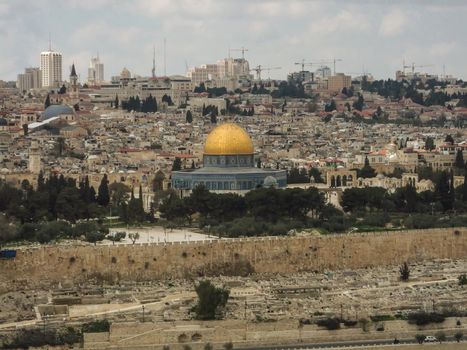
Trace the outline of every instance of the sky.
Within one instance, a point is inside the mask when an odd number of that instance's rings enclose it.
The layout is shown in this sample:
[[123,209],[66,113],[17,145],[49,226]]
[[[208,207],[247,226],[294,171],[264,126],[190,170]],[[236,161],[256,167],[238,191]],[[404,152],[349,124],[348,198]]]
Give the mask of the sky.
[[[402,69],[402,63],[430,66],[416,69],[439,75],[445,73],[467,80],[467,0],[325,0],[107,0],[0,0],[0,80],[12,80],[27,67],[39,65],[40,52],[48,49],[49,32],[53,49],[63,54],[63,75],[67,79],[73,61],[82,82],[86,80],[90,58],[98,53],[105,66],[105,79],[118,74],[126,66],[131,73],[146,76],[151,74],[153,50],[156,46],[156,75],[164,75],[163,42],[166,37],[166,74],[185,74],[187,67],[211,63],[228,56],[229,49],[246,47],[245,57],[250,63],[251,68],[259,64],[265,67],[282,67],[267,73],[263,72],[263,78],[286,78],[286,74],[301,68],[293,64],[304,59],[309,62],[339,58],[336,67],[338,72],[356,75],[366,72],[379,79],[394,78],[396,70]],[[231,51],[231,55],[241,57],[241,51]]]

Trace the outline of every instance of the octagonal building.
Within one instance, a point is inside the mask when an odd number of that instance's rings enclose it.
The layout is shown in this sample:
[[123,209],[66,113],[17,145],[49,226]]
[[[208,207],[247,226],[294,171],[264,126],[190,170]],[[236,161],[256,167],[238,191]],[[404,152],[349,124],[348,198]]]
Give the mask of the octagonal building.
[[273,185],[279,188],[286,187],[286,171],[260,168],[255,167],[254,156],[254,147],[251,139],[247,132],[239,126],[233,123],[225,123],[214,128],[208,136],[205,143],[203,157],[203,167],[198,169],[187,169],[180,171],[174,171],[172,174],[172,188],[179,190],[191,190],[201,183],[209,190],[214,191],[242,192],[260,187]]

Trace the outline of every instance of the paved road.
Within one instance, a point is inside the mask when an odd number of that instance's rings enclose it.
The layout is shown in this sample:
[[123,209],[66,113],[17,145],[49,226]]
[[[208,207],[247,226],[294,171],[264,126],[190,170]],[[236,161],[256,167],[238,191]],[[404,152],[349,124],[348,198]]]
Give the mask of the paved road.
[[[348,348],[355,347],[374,346],[389,345],[393,345],[394,339],[379,339],[375,340],[344,341],[323,343],[294,344],[292,345],[273,345],[269,346],[249,347],[235,347],[236,350],[284,350],[307,349],[316,349],[339,348]],[[399,339],[401,344],[415,344],[418,342],[414,339],[406,338],[408,339]],[[447,337],[447,342],[455,342],[454,337]]]

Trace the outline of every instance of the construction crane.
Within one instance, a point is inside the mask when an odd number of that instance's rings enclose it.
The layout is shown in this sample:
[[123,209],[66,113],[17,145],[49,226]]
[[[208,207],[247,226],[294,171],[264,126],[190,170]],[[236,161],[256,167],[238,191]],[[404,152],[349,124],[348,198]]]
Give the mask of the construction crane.
[[434,66],[433,64],[421,65],[415,65],[414,61],[411,65],[405,65],[405,61],[403,61],[403,71],[405,75],[405,69],[407,68],[411,68],[412,74],[416,73],[415,72],[415,68],[433,67]]
[[261,72],[264,71],[268,71],[280,69],[283,67],[271,67],[265,68],[260,65],[258,65],[258,66],[252,69],[249,70],[251,71],[255,71],[257,75],[257,78],[260,82],[261,80]]
[[304,67],[307,66],[311,66],[316,63],[314,62],[305,62],[305,59],[302,59],[301,62],[297,62],[293,64],[297,65],[301,65],[301,69],[302,73],[304,71]]
[[331,59],[326,59],[310,62],[305,62],[305,60],[301,60],[303,61],[299,63],[295,63],[295,65],[301,65],[302,67],[302,71],[304,71],[304,66],[307,65],[311,66],[314,65],[333,64],[333,66],[334,76],[336,73],[336,62],[342,61],[342,59],[338,58],[335,58]]
[[242,58],[244,61],[244,55],[246,51],[250,51],[248,49],[242,46],[241,48],[235,49],[229,49],[229,58],[230,56],[230,52],[233,51],[241,51],[242,53]]
[[340,62],[343,61],[342,59],[338,58],[331,58],[333,59],[324,60],[320,60],[320,62],[318,63],[325,64],[333,64],[333,70],[334,76],[336,73],[336,62]]

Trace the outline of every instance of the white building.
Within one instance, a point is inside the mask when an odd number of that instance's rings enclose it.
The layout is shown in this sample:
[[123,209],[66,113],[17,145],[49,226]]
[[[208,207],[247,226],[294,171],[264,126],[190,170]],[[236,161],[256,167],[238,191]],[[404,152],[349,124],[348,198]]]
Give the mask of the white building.
[[17,87],[21,92],[25,91],[29,91],[31,89],[37,89],[42,87],[42,76],[40,68],[26,68],[24,74],[18,74],[17,79]]
[[226,82],[230,85],[231,80],[237,81],[244,79],[252,79],[253,77],[250,73],[249,62],[242,58],[226,58],[221,60],[220,60],[215,64],[206,64],[191,68],[187,71],[186,76],[191,79],[192,83],[196,86],[207,81],[213,81],[212,85],[219,86],[223,85],[219,83],[219,81]]
[[54,51],[46,51],[41,53],[40,69],[42,73],[42,87],[59,87],[62,82],[62,54],[58,52]]
[[90,65],[88,69],[88,83],[92,85],[98,85],[104,82],[104,64],[100,62],[99,56],[98,56],[94,58],[91,58]]

